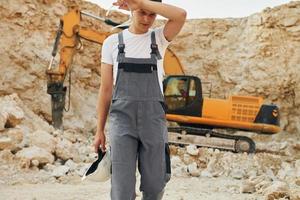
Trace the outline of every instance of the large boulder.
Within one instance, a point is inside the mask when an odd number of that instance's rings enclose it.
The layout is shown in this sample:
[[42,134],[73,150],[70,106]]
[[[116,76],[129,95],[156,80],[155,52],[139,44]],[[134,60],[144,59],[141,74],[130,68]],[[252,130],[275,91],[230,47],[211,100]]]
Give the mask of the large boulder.
[[16,157],[22,160],[27,160],[31,161],[34,160],[38,160],[39,164],[45,165],[44,164],[50,163],[50,164],[54,162],[54,156],[46,150],[39,147],[33,146],[32,147],[24,148],[21,151],[17,152]]
[[14,151],[18,150],[22,147],[23,135],[23,131],[20,129],[16,128],[13,128],[9,129],[4,130],[6,131],[0,132],[0,150],[7,149]]
[[46,150],[51,153],[54,153],[56,144],[56,140],[55,139],[52,135],[45,131],[41,130],[38,130],[34,132],[29,136],[31,145],[34,146],[36,146]]
[[17,127],[16,126],[21,123],[25,116],[23,110],[18,106],[17,102],[9,98],[1,98],[0,101],[0,130],[2,130],[6,127],[7,128]]
[[69,141],[65,139],[61,139],[63,140],[58,141],[56,146],[55,153],[57,157],[63,160],[67,160],[71,158],[72,158],[71,147],[72,149],[72,143]]

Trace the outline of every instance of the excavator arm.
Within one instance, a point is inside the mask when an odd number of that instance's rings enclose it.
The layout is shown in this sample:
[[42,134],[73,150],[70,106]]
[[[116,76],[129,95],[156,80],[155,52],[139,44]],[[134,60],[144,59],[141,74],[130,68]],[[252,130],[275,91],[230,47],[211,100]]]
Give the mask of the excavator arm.
[[[64,84],[65,79],[68,72],[69,72],[72,65],[73,58],[77,51],[81,46],[81,38],[101,45],[103,42],[111,33],[107,32],[101,32],[93,30],[80,26],[81,18],[81,12],[77,6],[72,6],[67,14],[65,14],[60,20],[60,24],[56,36],[52,53],[52,57],[48,68],[46,72],[47,76],[47,93],[51,95],[52,122],[53,126],[58,129],[62,129],[63,120],[63,112],[65,109],[65,103],[67,88]],[[58,67],[56,68],[53,67],[53,62],[58,50],[59,48],[60,59]]]

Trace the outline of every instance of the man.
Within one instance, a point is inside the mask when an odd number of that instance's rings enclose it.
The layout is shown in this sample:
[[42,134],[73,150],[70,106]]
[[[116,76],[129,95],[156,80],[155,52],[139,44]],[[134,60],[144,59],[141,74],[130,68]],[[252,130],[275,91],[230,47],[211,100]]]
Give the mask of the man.
[[178,82],[178,87],[179,95],[184,98],[186,98],[188,96],[187,93],[187,80],[185,79],[179,79]]
[[[112,167],[111,192],[111,198],[114,200],[128,200],[135,199],[136,167],[136,161],[138,161],[138,166],[141,177],[141,182],[140,189],[143,193],[143,200],[158,200],[162,198],[165,185],[169,178],[166,173],[170,173],[169,158],[167,152],[167,131],[165,115],[163,108],[164,101],[162,88],[163,70],[163,62],[162,58],[169,43],[180,31],[186,19],[186,13],[183,9],[173,6],[161,3],[160,0],[119,0],[113,5],[117,5],[121,9],[130,10],[132,13],[132,23],[128,29],[121,32],[122,33],[112,35],[105,40],[102,49],[101,82],[98,105],[98,117],[97,130],[94,141],[95,152],[98,152],[99,145],[105,151],[105,137],[104,128],[108,113],[110,117],[109,129]],[[167,23],[162,27],[152,30],[150,28],[155,20],[157,13],[168,19]]]

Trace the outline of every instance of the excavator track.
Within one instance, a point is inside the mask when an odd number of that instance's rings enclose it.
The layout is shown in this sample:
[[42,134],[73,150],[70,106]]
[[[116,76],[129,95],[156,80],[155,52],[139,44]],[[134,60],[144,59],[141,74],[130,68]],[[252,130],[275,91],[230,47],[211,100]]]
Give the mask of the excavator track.
[[250,138],[245,136],[229,135],[217,132],[210,129],[190,127],[186,126],[182,126],[178,127],[168,127],[169,137],[169,143],[179,144],[184,145],[193,144],[199,146],[215,148],[223,150],[229,150],[234,152],[241,153],[240,152],[255,153],[256,146],[254,141]]

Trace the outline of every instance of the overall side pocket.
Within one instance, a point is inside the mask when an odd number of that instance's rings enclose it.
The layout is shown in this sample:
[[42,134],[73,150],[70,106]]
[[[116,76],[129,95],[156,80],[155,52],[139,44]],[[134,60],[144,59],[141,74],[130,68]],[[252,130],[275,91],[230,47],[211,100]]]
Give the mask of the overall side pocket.
[[168,182],[170,180],[171,176],[171,164],[170,155],[170,151],[168,143],[165,143],[165,154],[166,170],[166,182]]
[[163,101],[159,101],[160,105],[161,103],[162,109],[163,109],[165,114],[166,114],[168,108],[167,107],[166,103]]

